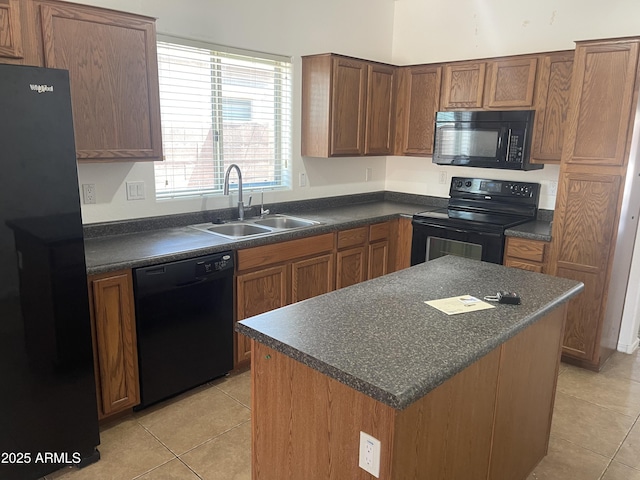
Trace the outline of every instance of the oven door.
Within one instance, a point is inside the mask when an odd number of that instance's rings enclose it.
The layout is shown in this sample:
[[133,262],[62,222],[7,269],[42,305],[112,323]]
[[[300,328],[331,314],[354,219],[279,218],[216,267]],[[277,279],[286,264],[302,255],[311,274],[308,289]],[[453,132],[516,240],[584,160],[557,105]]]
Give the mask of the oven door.
[[492,263],[501,264],[503,259],[504,245],[504,235],[500,232],[488,232],[469,230],[463,228],[421,223],[414,221],[411,260],[411,266],[447,255],[454,255]]

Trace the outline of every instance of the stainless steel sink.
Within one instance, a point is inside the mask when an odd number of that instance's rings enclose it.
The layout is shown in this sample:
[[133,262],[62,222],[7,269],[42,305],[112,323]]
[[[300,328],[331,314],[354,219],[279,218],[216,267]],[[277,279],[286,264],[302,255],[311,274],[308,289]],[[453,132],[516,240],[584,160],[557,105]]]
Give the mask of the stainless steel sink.
[[316,221],[284,215],[275,215],[263,218],[247,219],[243,221],[231,222],[223,224],[213,224],[209,223],[196,225],[192,225],[191,228],[231,239],[237,239],[250,236],[271,234],[297,228],[302,228],[321,224]]
[[213,233],[234,237],[241,237],[266,233],[272,231],[268,228],[267,228],[251,224],[243,223],[230,223],[228,224],[224,224],[212,226],[206,229]]
[[319,222],[303,219],[281,215],[277,215],[279,216],[270,217],[253,221],[254,224],[259,225],[270,227],[278,229],[285,229],[298,228],[310,226],[319,224]]

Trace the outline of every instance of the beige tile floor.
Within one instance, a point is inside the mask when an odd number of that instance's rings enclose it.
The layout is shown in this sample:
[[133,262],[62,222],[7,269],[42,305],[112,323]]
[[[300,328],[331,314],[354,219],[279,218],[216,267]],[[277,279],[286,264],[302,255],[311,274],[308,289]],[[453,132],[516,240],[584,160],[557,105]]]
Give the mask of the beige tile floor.
[[[143,480],[250,480],[250,372],[239,374],[215,381],[157,406],[134,414],[101,430],[101,461],[82,470],[67,468],[48,476],[46,480],[108,480],[138,479]],[[559,377],[549,453],[526,480],[640,480],[640,353],[631,355],[615,353],[599,374],[562,364]]]

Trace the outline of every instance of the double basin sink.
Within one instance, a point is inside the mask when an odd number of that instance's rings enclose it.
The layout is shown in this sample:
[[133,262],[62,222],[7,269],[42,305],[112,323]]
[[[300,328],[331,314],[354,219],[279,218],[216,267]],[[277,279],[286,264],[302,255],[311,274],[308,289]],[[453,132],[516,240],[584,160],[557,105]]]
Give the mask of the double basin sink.
[[209,223],[196,225],[192,225],[191,228],[217,235],[230,239],[235,239],[244,238],[250,236],[271,234],[289,230],[319,225],[321,222],[285,215],[274,215],[261,218],[252,219],[241,221],[236,221],[223,224],[215,224]]

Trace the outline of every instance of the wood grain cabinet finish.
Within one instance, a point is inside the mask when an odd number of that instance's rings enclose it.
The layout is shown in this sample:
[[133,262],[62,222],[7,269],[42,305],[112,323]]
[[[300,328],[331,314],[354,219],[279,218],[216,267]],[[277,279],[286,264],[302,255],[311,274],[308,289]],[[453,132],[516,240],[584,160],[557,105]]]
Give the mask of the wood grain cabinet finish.
[[445,65],[442,89],[441,104],[443,109],[480,109],[483,105],[483,99],[485,79],[486,62],[471,62],[469,63],[460,63]]
[[504,259],[503,263],[505,266],[519,268],[525,270],[541,273],[546,273],[547,265],[546,265],[549,242],[513,237],[507,237],[506,241]]
[[398,70],[398,91],[396,107],[396,120],[395,155],[429,155],[433,154],[434,127],[435,115],[439,108],[442,74],[442,66],[416,66],[414,67],[404,67]]
[[20,16],[20,4],[19,0],[5,0],[0,2],[0,57],[11,59],[23,59],[23,52]]
[[371,225],[369,228],[368,266],[367,278],[372,279],[389,273],[390,259],[390,236],[391,222],[384,222]]
[[627,160],[627,147],[636,77],[638,53],[638,42],[613,42],[578,46],[576,50],[571,97],[571,109],[564,162],[572,164],[607,166],[624,166]]
[[512,108],[532,108],[534,99],[534,89],[538,59],[533,57],[488,61],[488,79],[487,98],[484,104],[485,108],[499,109]]
[[138,366],[132,275],[130,269],[89,277],[89,285],[94,353],[94,366],[96,373],[96,381],[99,418],[102,419],[119,412],[132,408],[140,402]]
[[[288,286],[288,271],[286,265],[279,265],[254,272],[238,275],[236,279],[237,313],[237,319],[240,320],[272,310],[285,306],[289,303]],[[235,356],[236,364],[247,363],[250,359],[251,344],[249,339],[243,335],[234,333],[236,352]]]
[[[328,233],[321,235],[239,250],[237,254],[236,301],[236,319],[240,320],[276,309],[291,303],[303,300],[333,290],[335,283],[334,265],[335,233]],[[250,341],[243,335],[234,332],[236,351],[235,356],[236,368],[247,364],[250,360]]]
[[[581,281],[585,284],[585,292],[570,302],[564,338],[564,359],[597,371],[615,349],[620,328],[622,312],[618,306],[608,304],[610,297],[618,294],[610,288],[627,267],[615,267],[621,260],[613,255],[622,255],[630,262],[631,253],[622,248],[616,253],[616,243],[629,237],[632,219],[621,219],[624,189],[629,161],[634,119],[637,106],[639,38],[578,43],[575,53],[569,111],[566,127],[552,237],[549,273]],[[629,202],[636,202],[630,190]]]
[[160,160],[162,156],[155,26],[154,19],[80,5],[39,1],[44,53],[44,67],[68,69],[70,73],[72,102],[77,155],[80,161],[111,161]]
[[367,256],[368,226],[340,231],[337,234],[336,271],[336,289],[345,287],[359,283],[367,279]]
[[531,163],[560,163],[564,139],[564,134],[569,105],[569,98],[572,76],[574,51],[545,55],[541,56],[538,72],[534,127],[532,143]]
[[392,152],[394,110],[395,80],[395,67],[383,64],[330,54],[302,57],[302,136],[301,147],[303,156],[321,157],[375,155],[384,155]]

